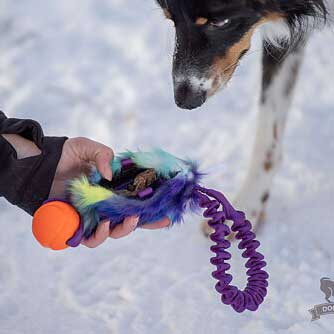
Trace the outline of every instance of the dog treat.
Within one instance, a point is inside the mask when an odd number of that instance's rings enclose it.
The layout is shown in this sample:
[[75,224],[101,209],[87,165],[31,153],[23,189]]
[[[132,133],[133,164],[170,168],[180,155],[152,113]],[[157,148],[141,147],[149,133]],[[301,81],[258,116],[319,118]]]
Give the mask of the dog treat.
[[[263,301],[267,293],[268,281],[268,274],[262,269],[266,266],[265,257],[256,250],[260,245],[251,229],[251,224],[246,218],[243,212],[235,210],[222,193],[215,190],[207,189],[200,185],[202,175],[199,171],[196,163],[179,159],[164,151],[158,149],[151,152],[126,152],[119,155],[112,161],[113,181],[107,181],[95,170],[89,178],[85,176],[74,180],[68,186],[68,207],[79,214],[75,215],[70,209],[70,216],[67,209],[62,212],[62,207],[67,205],[62,201],[49,201],[36,212],[33,222],[33,232],[38,241],[45,247],[57,250],[69,247],[77,247],[84,238],[89,238],[96,230],[100,222],[107,219],[111,221],[111,228],[120,223],[128,216],[140,216],[139,225],[154,223],[168,216],[172,224],[181,222],[186,210],[198,211],[204,208],[204,217],[209,219],[209,224],[214,230],[210,237],[215,244],[210,248],[216,255],[210,262],[218,268],[211,274],[217,280],[216,289],[221,295],[221,299],[224,304],[231,305],[235,311],[242,312],[246,310],[255,311]],[[243,258],[247,259],[246,265],[248,278],[246,288],[242,291],[231,284],[233,277],[226,272],[231,268],[227,261],[232,258],[228,250],[232,244],[226,239],[232,232],[236,232],[236,238],[239,242],[238,248],[244,250],[242,254]],[[225,224],[226,220],[232,221],[231,229]],[[68,218],[69,224],[63,224]],[[57,228],[56,220],[60,221]]]

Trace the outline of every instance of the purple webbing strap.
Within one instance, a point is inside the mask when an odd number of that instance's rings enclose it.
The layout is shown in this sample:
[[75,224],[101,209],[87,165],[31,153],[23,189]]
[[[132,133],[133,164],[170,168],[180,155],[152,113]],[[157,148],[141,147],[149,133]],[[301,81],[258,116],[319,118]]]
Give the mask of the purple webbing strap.
[[[216,285],[216,289],[221,295],[221,299],[224,304],[231,305],[235,311],[240,313],[246,310],[255,311],[263,301],[267,293],[268,281],[269,275],[263,269],[266,265],[263,255],[255,250],[260,246],[259,241],[255,240],[256,235],[251,231],[252,225],[246,218],[243,212],[235,210],[224,195],[214,190],[204,188],[199,185],[195,187],[195,194],[198,198],[200,207],[205,209],[204,213],[204,217],[209,218],[209,224],[214,230],[210,237],[216,244],[210,248],[212,252],[217,253],[215,257],[211,258],[211,263],[217,267],[217,270],[212,273],[213,277],[219,281]],[[232,245],[229,241],[225,239],[231,232],[228,226],[224,224],[225,220],[231,220],[233,223],[231,228],[233,232],[237,232],[236,239],[240,240],[238,248],[246,250],[241,255],[248,260],[246,264],[248,280],[246,288],[242,291],[230,284],[233,278],[231,274],[225,273],[230,269],[230,265],[226,261],[231,259],[231,255],[227,250]]]
[[74,248],[79,246],[80,245],[83,238],[84,230],[83,224],[81,220],[80,221],[80,225],[78,229],[72,237],[68,240],[67,240],[66,244],[69,246]]

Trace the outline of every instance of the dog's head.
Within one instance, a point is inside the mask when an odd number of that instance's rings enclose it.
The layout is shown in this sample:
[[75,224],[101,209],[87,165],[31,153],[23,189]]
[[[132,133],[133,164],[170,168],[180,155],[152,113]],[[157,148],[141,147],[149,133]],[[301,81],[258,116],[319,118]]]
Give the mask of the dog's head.
[[167,18],[174,22],[176,31],[176,45],[174,59],[173,74],[175,101],[178,106],[185,109],[193,109],[199,107],[222,86],[230,80],[241,59],[249,50],[252,36],[257,27],[263,23],[282,20],[290,32],[290,38],[299,38],[307,29],[309,23],[308,19],[318,17],[326,19],[326,7],[324,0],[295,0],[285,1],[261,0],[156,0],[162,8]]
[[[174,22],[176,31],[176,45],[174,58],[173,73],[175,100],[178,106],[185,109],[193,109],[200,106],[222,86],[230,80],[240,60],[249,50],[252,36],[256,28],[263,23],[282,19],[286,14],[279,1],[264,0],[157,0],[167,18]],[[298,0],[300,4],[306,2]]]

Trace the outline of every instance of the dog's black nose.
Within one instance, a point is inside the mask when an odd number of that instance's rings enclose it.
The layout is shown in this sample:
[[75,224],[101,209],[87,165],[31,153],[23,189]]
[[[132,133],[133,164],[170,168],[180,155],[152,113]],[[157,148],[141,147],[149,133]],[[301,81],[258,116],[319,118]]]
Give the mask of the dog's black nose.
[[205,91],[198,90],[196,91],[192,88],[190,84],[185,82],[186,83],[179,84],[175,89],[175,101],[178,107],[189,110],[197,108],[203,105],[203,104],[206,100],[207,95]]

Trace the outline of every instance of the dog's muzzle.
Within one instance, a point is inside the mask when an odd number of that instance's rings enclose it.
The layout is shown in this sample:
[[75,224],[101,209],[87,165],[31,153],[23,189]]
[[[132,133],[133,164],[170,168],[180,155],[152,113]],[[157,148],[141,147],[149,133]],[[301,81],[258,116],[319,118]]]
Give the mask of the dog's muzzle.
[[199,107],[203,105],[207,98],[207,91],[199,87],[195,87],[190,81],[186,80],[186,81],[175,83],[174,93],[175,97],[175,102],[178,107],[185,109],[191,110]]

